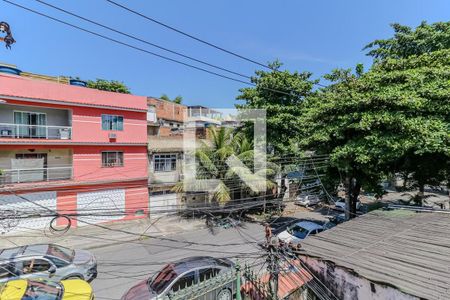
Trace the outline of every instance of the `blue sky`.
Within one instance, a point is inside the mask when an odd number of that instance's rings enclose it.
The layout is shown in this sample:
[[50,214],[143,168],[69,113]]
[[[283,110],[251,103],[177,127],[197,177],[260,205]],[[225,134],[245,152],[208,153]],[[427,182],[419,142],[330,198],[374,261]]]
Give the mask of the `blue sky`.
[[[311,1],[286,0],[282,1],[254,0],[199,0],[195,1],[177,0],[130,1],[116,0],[161,21],[243,55],[264,63],[279,58],[287,70],[312,71],[316,79],[336,67],[352,67],[359,62],[370,64],[371,59],[364,55],[363,46],[374,39],[388,37],[393,33],[388,24],[394,22],[414,26],[425,20],[430,23],[450,20],[450,0],[389,0],[367,1],[356,0],[338,1],[325,0]],[[166,93],[171,97],[183,95],[185,104],[192,105],[200,104],[218,108],[233,107],[237,102],[238,89],[246,85],[223,79],[126,48],[32,14],[0,1],[0,20],[9,22],[17,42],[10,51],[0,47],[0,61],[15,64],[24,71],[53,75],[69,75],[87,79],[103,78],[123,81],[129,86],[134,94],[156,96]],[[53,4],[160,45],[251,76],[258,66],[213,49],[112,6],[104,0],[76,0],[67,1],[45,0]],[[125,41],[125,38],[51,9],[31,0],[10,0],[87,28]],[[175,56],[131,40],[132,44],[175,58]]]

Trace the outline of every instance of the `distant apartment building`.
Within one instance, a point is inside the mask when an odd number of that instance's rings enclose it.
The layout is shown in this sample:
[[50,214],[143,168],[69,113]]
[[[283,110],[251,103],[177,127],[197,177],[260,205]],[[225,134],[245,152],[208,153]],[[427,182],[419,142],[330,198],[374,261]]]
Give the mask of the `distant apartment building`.
[[180,202],[180,195],[177,195],[172,189],[182,178],[182,162],[184,154],[183,149],[183,135],[185,128],[185,118],[187,106],[168,101],[150,97],[148,97],[147,102],[148,107],[147,118],[148,150],[149,172],[149,188],[151,213],[157,214],[163,212],[167,212],[176,209]]
[[[202,192],[190,192],[178,194],[173,191],[174,186],[183,180],[183,163],[185,155],[184,142],[184,138],[188,132],[192,133],[193,138],[205,141],[207,138],[207,128],[213,126],[220,126],[224,120],[221,112],[202,106],[187,106],[168,101],[150,97],[146,100],[148,105],[147,120],[149,166],[149,178],[150,214],[160,214],[166,212],[171,212],[190,203],[197,202],[204,203],[207,199],[207,195]],[[224,124],[224,126],[234,125],[233,120],[227,119]]]
[[50,77],[23,73],[11,66],[0,66],[0,210],[7,210],[13,213],[29,213],[31,217],[21,220],[14,230],[29,229],[39,229],[47,227],[51,217],[38,217],[53,212],[72,216],[72,226],[145,217],[148,212],[147,116],[147,98],[138,96],[101,91],[80,86],[83,82],[66,78]]

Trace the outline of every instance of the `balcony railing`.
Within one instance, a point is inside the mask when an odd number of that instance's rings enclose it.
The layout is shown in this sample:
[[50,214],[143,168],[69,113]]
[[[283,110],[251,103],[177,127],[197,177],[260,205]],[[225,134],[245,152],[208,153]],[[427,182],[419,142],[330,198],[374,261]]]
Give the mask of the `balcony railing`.
[[0,181],[1,184],[9,184],[18,183],[33,182],[48,181],[63,180],[72,179],[72,166],[64,166],[62,167],[34,168],[26,169],[11,169],[1,170]]
[[0,137],[19,138],[27,138],[50,139],[71,139],[72,133],[72,127],[66,126],[57,126],[35,125],[14,124],[6,123],[0,123]]

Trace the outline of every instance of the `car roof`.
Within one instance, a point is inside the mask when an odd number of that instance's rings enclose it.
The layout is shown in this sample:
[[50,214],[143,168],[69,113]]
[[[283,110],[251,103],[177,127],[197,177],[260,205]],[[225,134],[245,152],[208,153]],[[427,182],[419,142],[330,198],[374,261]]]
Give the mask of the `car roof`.
[[201,268],[203,267],[219,265],[227,265],[231,266],[231,265],[230,261],[218,258],[211,257],[207,256],[193,256],[195,257],[190,257],[181,259],[177,261],[172,264],[176,273],[179,274],[183,273],[191,269]]
[[297,225],[310,231],[318,229],[323,229],[323,226],[314,222],[310,221],[300,221],[302,222],[298,222],[294,224]]
[[35,256],[46,255],[48,250],[49,244],[33,244],[35,245],[30,245],[11,248],[0,250],[0,261],[3,260],[8,260],[20,257],[31,256]]

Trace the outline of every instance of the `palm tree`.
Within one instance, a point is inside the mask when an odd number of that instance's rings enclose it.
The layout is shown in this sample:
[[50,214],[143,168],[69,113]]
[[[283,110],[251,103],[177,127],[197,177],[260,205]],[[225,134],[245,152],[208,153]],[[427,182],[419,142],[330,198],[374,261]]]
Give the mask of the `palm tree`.
[[[271,180],[267,179],[274,175],[276,171],[266,168],[254,173],[254,156],[253,143],[247,139],[245,135],[236,131],[235,129],[222,127],[220,128],[208,128],[208,139],[202,142],[202,146],[195,150],[195,155],[197,163],[197,179],[216,179],[220,181],[216,187],[212,196],[212,200],[223,206],[231,200],[236,200],[240,198],[242,194],[246,197],[257,194],[252,189],[252,184],[264,182],[266,190],[274,187],[275,183]],[[243,164],[237,166],[229,167],[227,161],[232,157],[238,158]],[[180,182],[172,189],[176,192],[184,192],[184,182]],[[194,184],[200,184],[197,180]]]

